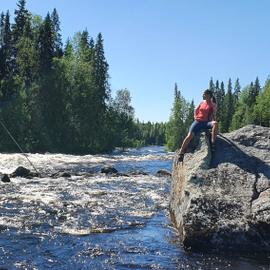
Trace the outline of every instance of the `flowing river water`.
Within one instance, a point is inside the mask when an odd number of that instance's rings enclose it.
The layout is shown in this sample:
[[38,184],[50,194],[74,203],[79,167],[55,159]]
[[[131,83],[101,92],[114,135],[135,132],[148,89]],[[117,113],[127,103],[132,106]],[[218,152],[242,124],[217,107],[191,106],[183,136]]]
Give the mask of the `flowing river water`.
[[[160,169],[165,169],[171,171],[174,154],[165,152],[163,147],[146,147],[137,150],[131,149],[126,152],[116,152],[110,155],[93,155],[79,156],[59,154],[29,154],[28,156],[44,177],[31,179],[19,178],[12,178],[10,183],[0,183],[0,269],[119,269],[242,269],[246,270],[257,269],[270,269],[268,258],[257,259],[234,256],[222,256],[204,253],[196,253],[184,250],[181,245],[177,234],[170,221],[168,209],[171,179],[167,177],[157,177],[156,172]],[[19,166],[30,167],[24,157],[19,154],[0,154],[0,172],[5,173],[11,173]],[[100,169],[107,164],[116,168],[122,175],[114,176],[100,173]],[[71,173],[71,177],[48,177],[58,171],[66,171]]]

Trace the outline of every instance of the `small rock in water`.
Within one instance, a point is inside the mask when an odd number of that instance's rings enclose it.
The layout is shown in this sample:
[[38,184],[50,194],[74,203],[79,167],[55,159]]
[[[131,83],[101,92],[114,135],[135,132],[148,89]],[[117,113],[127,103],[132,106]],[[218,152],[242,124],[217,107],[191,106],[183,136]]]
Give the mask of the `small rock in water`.
[[128,174],[133,175],[150,175],[146,172],[137,170],[136,171],[132,171]]
[[69,172],[58,172],[53,174],[49,177],[56,178],[63,177],[67,178],[72,176],[71,175]]
[[168,171],[164,169],[159,169],[161,170],[157,171],[156,175],[159,177],[162,176],[167,176],[171,177],[171,173]]
[[114,167],[110,166],[105,166],[107,167],[103,167],[101,170],[101,173],[109,174],[114,173],[118,173],[118,172]]
[[11,177],[28,177],[30,174],[30,170],[24,167],[20,166],[11,174]]
[[64,172],[59,175],[62,177],[71,177],[71,174],[67,172]]
[[11,182],[11,181],[8,175],[6,174],[4,174],[1,179],[3,183],[4,182],[7,183],[7,182]]

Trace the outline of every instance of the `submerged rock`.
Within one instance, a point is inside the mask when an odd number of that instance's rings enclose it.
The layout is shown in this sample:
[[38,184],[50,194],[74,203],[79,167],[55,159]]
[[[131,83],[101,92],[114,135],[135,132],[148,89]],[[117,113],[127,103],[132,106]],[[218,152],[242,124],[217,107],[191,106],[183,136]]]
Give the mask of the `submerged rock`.
[[101,173],[110,174],[114,174],[119,172],[113,167],[111,166],[106,166],[106,167],[101,168]]
[[64,171],[60,172],[57,172],[51,175],[50,177],[53,178],[58,178],[62,177],[67,178],[71,177],[71,173]]
[[173,170],[173,177],[170,204],[170,211],[173,222],[179,231],[182,242],[187,247],[210,250],[212,249],[236,251],[249,253],[256,252],[270,253],[270,128],[250,125],[236,131],[219,136],[216,145],[216,152],[212,155],[210,150],[208,137],[202,134],[194,152],[186,154],[184,163],[177,164],[175,159]]

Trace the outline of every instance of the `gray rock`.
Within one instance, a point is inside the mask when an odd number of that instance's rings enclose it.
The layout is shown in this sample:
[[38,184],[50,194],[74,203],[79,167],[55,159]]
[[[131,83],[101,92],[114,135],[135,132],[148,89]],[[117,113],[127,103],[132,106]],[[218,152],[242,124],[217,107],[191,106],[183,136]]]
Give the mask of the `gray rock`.
[[216,145],[216,152],[212,155],[210,150],[208,137],[202,134],[194,152],[185,155],[184,163],[176,163],[177,155],[173,167],[173,177],[170,202],[170,211],[172,220],[179,231],[182,242],[187,247],[210,250],[237,251],[246,253],[257,252],[270,253],[270,134],[270,128],[249,125],[237,131],[219,136]]

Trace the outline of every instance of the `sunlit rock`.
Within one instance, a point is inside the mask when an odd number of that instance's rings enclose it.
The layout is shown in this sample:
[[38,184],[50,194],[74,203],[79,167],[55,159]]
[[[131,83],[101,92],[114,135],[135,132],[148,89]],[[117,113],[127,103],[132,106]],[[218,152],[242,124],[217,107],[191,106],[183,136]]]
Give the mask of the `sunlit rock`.
[[173,170],[173,177],[170,204],[170,211],[173,222],[179,231],[182,242],[187,247],[209,250],[230,250],[249,253],[254,252],[270,253],[270,128],[250,125],[236,131],[218,136],[216,151],[213,155],[210,150],[208,137],[202,134],[195,151],[185,155],[184,163],[177,164],[175,159]]

